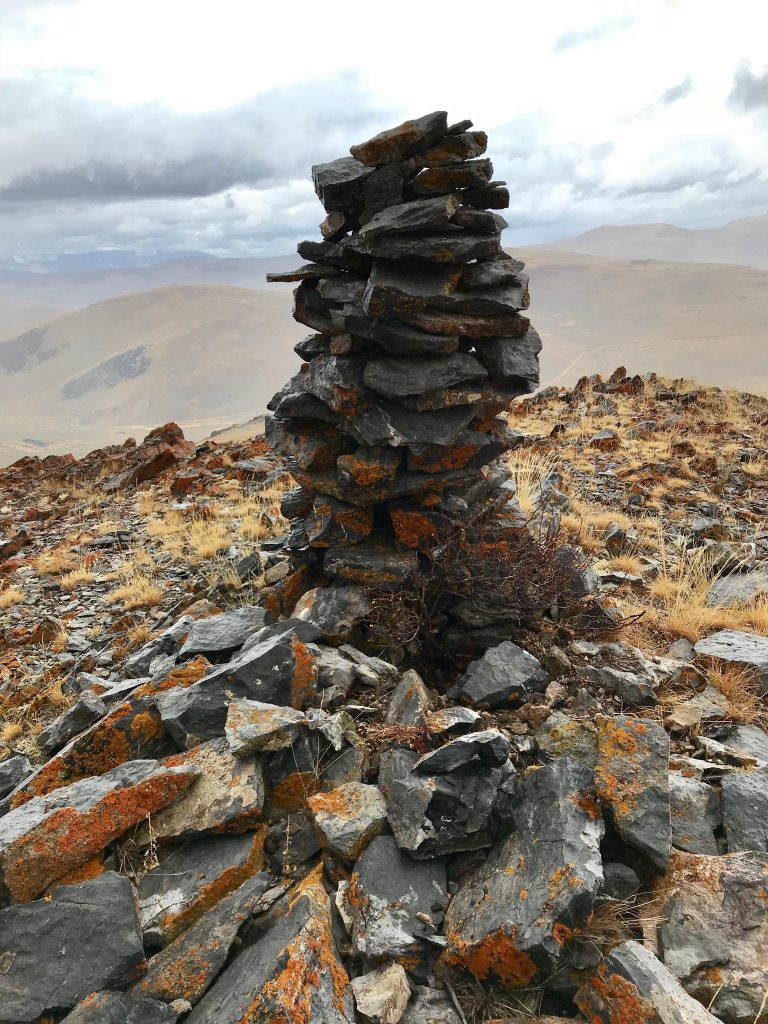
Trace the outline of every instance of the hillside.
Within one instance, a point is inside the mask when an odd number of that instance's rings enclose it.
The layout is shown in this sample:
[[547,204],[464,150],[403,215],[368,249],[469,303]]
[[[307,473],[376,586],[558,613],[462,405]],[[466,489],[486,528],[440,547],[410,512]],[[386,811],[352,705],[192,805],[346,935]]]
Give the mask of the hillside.
[[261,413],[279,383],[289,374],[296,359],[291,347],[303,334],[289,316],[290,293],[279,289],[269,293],[226,286],[172,286],[108,300],[63,316],[0,344],[0,397],[5,413],[0,431],[0,452],[5,462],[42,449],[34,441],[43,441],[50,451],[57,445],[80,453],[100,443],[123,440],[128,435],[145,433],[153,422],[175,417],[200,436],[212,429]]
[[574,237],[547,243],[545,248],[569,251],[616,260],[654,260],[699,263],[719,263],[736,264],[768,269],[768,215],[737,220],[715,228],[705,229],[685,229],[663,223],[616,226],[602,226]]
[[[196,437],[262,413],[268,400],[295,367],[292,346],[307,332],[290,318],[291,290],[286,286],[267,286],[262,279],[258,290],[222,284],[177,285],[111,298],[0,341],[0,398],[7,413],[0,428],[0,460],[6,463],[22,455],[67,448],[80,453],[96,445],[146,431],[153,422],[173,417]],[[611,364],[625,364],[640,373],[652,369],[674,377],[695,374],[707,382],[757,392],[768,391],[768,350],[765,343],[768,270],[725,265],[614,261],[572,253],[536,249],[515,253],[525,260],[532,279],[531,320],[543,336],[542,383],[567,382]],[[255,261],[218,261],[211,265],[239,281],[256,274]],[[299,258],[281,257],[271,262],[274,266],[297,265]]]

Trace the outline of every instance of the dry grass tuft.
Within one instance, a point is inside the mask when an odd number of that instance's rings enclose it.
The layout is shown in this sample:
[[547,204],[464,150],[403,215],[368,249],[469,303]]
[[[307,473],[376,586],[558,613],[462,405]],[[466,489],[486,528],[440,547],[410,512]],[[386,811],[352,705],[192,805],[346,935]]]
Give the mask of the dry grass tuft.
[[9,608],[24,601],[27,595],[20,589],[15,587],[11,587],[0,593],[0,610],[4,610]]
[[665,920],[654,909],[659,901],[653,898],[641,900],[634,894],[620,900],[610,900],[600,904],[589,917],[581,934],[582,938],[594,944],[604,954],[614,947],[631,939],[641,939],[644,930],[656,927]]
[[155,606],[161,603],[163,597],[163,593],[150,578],[139,572],[133,572],[123,585],[116,588],[107,595],[106,600],[109,604],[121,603],[126,610],[132,610],[137,608]]
[[559,458],[558,452],[552,449],[540,450],[529,448],[520,448],[510,455],[507,463],[516,487],[516,496],[524,514],[529,518],[540,506],[543,486],[558,466]]
[[45,575],[55,575],[70,571],[76,566],[76,558],[65,544],[42,553],[35,559],[34,566],[39,573]]
[[768,712],[764,699],[760,697],[757,673],[741,666],[726,663],[713,659],[706,669],[708,682],[722,693],[728,700],[730,718],[735,722],[742,724],[757,724],[765,727],[768,722]]
[[90,570],[82,564],[75,569],[61,576],[59,582],[61,589],[66,592],[72,591],[85,584],[92,582],[96,577]]

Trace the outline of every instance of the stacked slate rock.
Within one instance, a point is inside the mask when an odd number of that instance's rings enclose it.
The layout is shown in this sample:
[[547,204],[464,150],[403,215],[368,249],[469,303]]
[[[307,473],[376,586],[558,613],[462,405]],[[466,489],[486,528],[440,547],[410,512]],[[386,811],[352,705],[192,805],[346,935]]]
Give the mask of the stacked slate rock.
[[270,282],[297,282],[293,317],[313,330],[295,349],[305,364],[272,400],[266,430],[268,442],[286,461],[300,487],[285,498],[283,513],[294,522],[288,543],[335,583],[394,586],[411,571],[417,551],[430,545],[445,512],[458,512],[487,497],[500,478],[485,468],[519,441],[500,415],[516,397],[533,391],[538,383],[539,336],[521,312],[530,304],[524,265],[501,250],[500,232],[508,225],[496,211],[509,205],[506,183],[494,180],[485,132],[473,131],[471,120],[449,126],[446,112],[439,111],[405,123],[349,150],[352,155],[312,167],[315,189],[328,215],[320,226],[324,241],[301,241],[297,252],[309,262],[294,272],[268,275]]

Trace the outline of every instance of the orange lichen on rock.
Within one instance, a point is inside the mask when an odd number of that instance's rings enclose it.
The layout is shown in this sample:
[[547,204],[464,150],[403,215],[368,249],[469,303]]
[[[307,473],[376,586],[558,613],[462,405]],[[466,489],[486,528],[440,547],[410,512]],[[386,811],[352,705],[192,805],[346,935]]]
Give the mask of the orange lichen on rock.
[[292,813],[296,813],[303,809],[307,798],[315,793],[320,789],[321,781],[315,773],[298,771],[288,775],[273,787],[269,794],[269,803],[271,808]]
[[298,710],[306,709],[317,690],[318,671],[316,659],[305,644],[296,637],[292,637],[291,644],[295,666],[291,686],[291,706]]
[[205,913],[223,898],[232,892],[248,879],[262,870],[264,863],[264,844],[268,826],[262,825],[254,832],[251,847],[247,857],[242,863],[229,867],[208,884],[201,886],[198,897],[177,914],[169,913],[163,916],[163,931],[166,941],[172,941],[193,924]]
[[463,940],[460,932],[448,934],[448,948],[442,955],[441,960],[446,966],[460,967],[468,971],[479,981],[484,981],[490,977],[512,988],[520,988],[529,985],[537,974],[537,967],[529,955],[517,948],[515,930],[505,931],[500,929],[475,942]]
[[61,807],[53,810],[5,849],[2,858],[2,882],[13,902],[28,902],[40,894],[48,885],[81,866],[129,828],[172,801],[189,787],[199,775],[195,771],[170,769],[156,772],[136,783],[113,789],[82,812],[74,807]]
[[[603,963],[588,986],[575,995],[575,1002],[590,1021],[597,1021],[597,1024],[656,1024],[660,1019],[652,1004],[641,996],[633,983],[615,973],[609,975]],[[601,1013],[595,1015],[591,1013],[597,999]],[[592,996],[588,993],[591,988]]]

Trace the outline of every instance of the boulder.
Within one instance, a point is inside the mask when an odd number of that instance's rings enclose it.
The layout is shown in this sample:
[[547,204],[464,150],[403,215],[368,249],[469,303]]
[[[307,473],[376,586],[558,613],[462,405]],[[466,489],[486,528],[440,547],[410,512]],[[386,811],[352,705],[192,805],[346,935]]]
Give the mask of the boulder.
[[0,761],[0,800],[5,797],[24,782],[32,772],[32,765],[28,758],[23,754],[12,752],[4,760]]
[[306,714],[291,707],[283,707],[259,701],[239,699],[231,702],[228,707],[225,731],[230,750],[239,757],[256,752],[274,752],[291,747],[298,737],[301,726],[307,724]]
[[715,831],[722,826],[722,817],[720,796],[717,790],[706,783],[689,777],[679,772],[670,772],[669,777],[671,822],[672,826],[672,843],[674,847],[691,853],[717,856],[719,852]]
[[698,656],[711,658],[740,666],[754,671],[758,676],[762,689],[768,693],[768,637],[735,630],[726,629],[698,641],[695,645],[695,652]]
[[352,863],[358,858],[369,842],[385,829],[387,822],[387,804],[381,790],[376,786],[355,782],[349,782],[329,791],[315,794],[307,799],[307,808],[323,847],[344,861]]
[[425,920],[431,922],[434,928],[439,927],[447,901],[445,867],[441,859],[415,863],[405,851],[400,850],[391,836],[378,836],[369,844],[355,865],[350,882],[348,900],[352,923],[351,947],[358,955],[373,959],[386,958],[398,961],[411,968],[421,960],[427,949],[422,937],[425,933]]
[[120,988],[129,984],[144,968],[144,954],[132,886],[128,879],[112,871],[82,884],[57,888],[50,898],[0,910],[0,930],[2,950],[0,954],[0,1024],[31,1024],[50,1012],[67,1011],[93,992],[109,987]]
[[287,887],[288,882],[279,882],[269,874],[260,873],[248,879],[233,892],[223,898],[195,923],[149,960],[146,972],[131,988],[139,995],[168,1003],[182,998],[194,1006],[200,1000],[224,967],[238,937],[253,917],[267,910],[280,897]]
[[600,848],[603,826],[589,771],[565,756],[547,766],[529,771],[514,782],[511,805],[516,831],[493,847],[486,862],[470,873],[450,904],[444,921],[448,945],[443,957],[445,964],[469,971],[479,982],[494,981],[513,988],[526,987],[549,976],[557,967],[565,943],[585,924],[603,881]]
[[260,818],[264,799],[264,783],[261,763],[252,756],[235,756],[224,739],[217,739],[198,746],[188,753],[169,757],[164,763],[169,766],[187,766],[197,771],[200,775],[190,788],[171,804],[152,815],[151,824],[143,823],[134,837],[139,844],[148,844],[153,839],[162,843],[172,840],[197,838],[208,833],[237,833],[253,828]]
[[723,820],[729,853],[752,851],[768,853],[768,764],[753,771],[741,771],[729,773],[722,781],[722,798]]
[[221,614],[192,622],[187,636],[183,643],[179,652],[180,657],[191,657],[199,654],[216,655],[234,651],[241,647],[255,631],[268,624],[269,618],[268,612],[263,607],[246,605]]
[[301,883],[286,914],[278,918],[260,939],[240,952],[193,1010],[187,1024],[225,1024],[248,1021],[267,1021],[278,1024],[354,1024],[354,1011],[349,979],[339,959],[332,931],[329,899],[317,874],[312,874]]
[[479,763],[462,764],[453,770],[432,775],[414,771],[420,759],[418,754],[406,749],[391,747],[381,753],[379,783],[387,799],[388,817],[398,846],[420,860],[453,852],[478,849],[490,845],[493,840],[493,814],[499,788],[508,776],[508,770],[502,767],[486,767]]
[[666,867],[670,854],[672,838],[669,785],[669,739],[663,728],[654,721],[621,715],[615,717],[597,716],[598,755],[595,779],[597,794],[604,812],[625,842],[642,853],[661,871]]
[[210,836],[189,843],[162,848],[159,852],[157,866],[143,875],[138,886],[142,932],[147,946],[158,948],[166,946],[210,909],[219,900],[237,888],[247,879],[259,872],[262,866],[264,831],[239,835]]
[[75,736],[82,732],[98,721],[107,714],[107,708],[100,696],[90,690],[85,690],[69,709],[43,729],[38,738],[38,744],[45,753],[50,755],[62,747]]
[[629,940],[614,948],[602,962],[595,977],[578,991],[574,1000],[592,1024],[621,1024],[625,1021],[652,1024],[718,1024],[717,1019],[686,993],[678,981],[656,957],[637,942]]
[[667,874],[658,880],[658,912],[663,919],[659,931],[661,956],[666,966],[689,993],[726,1024],[763,1024],[768,1018],[764,995],[768,988],[768,909],[765,896],[768,879],[768,859],[763,853],[722,857],[696,856],[674,850]]
[[99,777],[86,779],[32,800],[0,818],[0,904],[29,901],[42,893],[49,884],[82,865],[130,828],[180,797],[199,776],[199,770],[193,766],[167,767],[152,760],[128,762]]
[[486,652],[482,658],[471,663],[455,685],[448,692],[449,697],[483,707],[494,708],[504,705],[513,707],[522,704],[530,693],[543,691],[548,680],[546,673],[536,658],[510,641],[505,641]]

